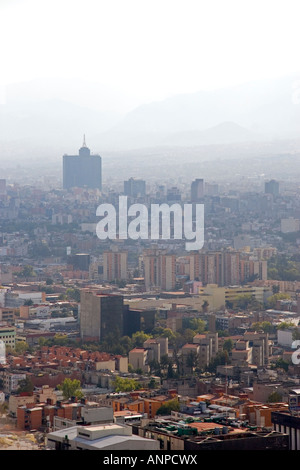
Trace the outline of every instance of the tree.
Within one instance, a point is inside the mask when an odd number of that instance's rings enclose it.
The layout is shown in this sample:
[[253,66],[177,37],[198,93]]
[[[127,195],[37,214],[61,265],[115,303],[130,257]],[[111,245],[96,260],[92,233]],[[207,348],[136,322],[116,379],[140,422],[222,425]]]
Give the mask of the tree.
[[282,395],[277,391],[273,391],[269,396],[267,400],[268,403],[277,403],[282,401]]
[[127,283],[127,281],[123,279],[119,279],[115,281],[117,282],[116,283],[119,288],[123,288],[126,287]]
[[113,387],[116,392],[129,392],[140,389],[140,385],[138,381],[134,379],[119,377],[118,375],[113,382]]
[[275,308],[278,300],[283,300],[290,299],[290,295],[282,292],[283,293],[278,293],[274,294],[267,299],[267,303],[270,309],[271,308]]
[[198,360],[197,353],[196,355],[195,351],[190,351],[186,358],[186,366],[191,369],[190,370],[191,374],[193,374],[194,369],[197,365]]
[[230,338],[228,338],[224,341],[223,346],[223,350],[228,352],[229,353],[233,348],[234,344],[232,339]]
[[233,303],[232,301],[226,300],[225,303],[225,307],[228,309],[233,309],[234,304]]
[[195,336],[196,332],[193,330],[189,328],[187,328],[183,333],[184,342],[187,343],[192,343],[193,341],[193,337]]
[[272,289],[273,294],[275,294],[279,293],[280,290],[280,286],[278,285],[274,285],[273,284]]
[[292,339],[295,340],[299,340],[300,338],[300,332],[299,328],[295,328],[292,334]]
[[289,363],[286,361],[282,359],[284,358],[280,358],[275,362],[274,367],[277,368],[275,369],[280,368],[286,371],[287,372],[289,367]]
[[206,322],[203,320],[199,318],[192,318],[190,322],[190,324],[189,328],[194,331],[198,334],[202,334],[205,332],[206,326]]
[[61,384],[56,387],[63,392],[63,395],[64,399],[68,400],[73,397],[75,397],[79,399],[83,397],[83,394],[81,390],[81,384],[79,380],[75,379],[73,380],[69,378],[65,378],[62,384]]
[[261,304],[257,301],[257,299],[250,294],[246,294],[244,295],[240,295],[236,297],[235,301],[236,307],[245,310],[252,308],[250,309],[257,309],[261,308]]
[[280,323],[276,326],[277,330],[284,330],[292,328],[295,328],[295,325],[293,323],[284,321]]
[[27,342],[23,341],[17,341],[16,344],[15,349],[16,353],[20,354],[24,354],[29,348],[29,346]]
[[60,293],[58,300],[61,301],[67,301],[68,299],[67,295],[62,293],[61,295]]
[[171,400],[170,400],[159,408],[156,413],[156,415],[168,415],[172,412],[170,411],[179,411],[180,409],[180,404],[178,400],[179,399],[173,399]]
[[149,361],[150,373],[159,376],[161,375],[161,368],[160,364],[157,360],[153,359],[152,361]]
[[133,343],[132,339],[128,336],[124,335],[126,336],[122,336],[120,340],[120,345],[122,349],[122,354],[127,355],[132,348],[133,350]]
[[262,322],[254,322],[251,326],[251,330],[256,331],[262,330],[265,333],[272,333],[276,331],[276,327],[270,322],[264,321]]
[[[280,255],[272,257],[268,261],[268,279],[288,281],[295,281],[300,280],[300,276],[299,263],[297,263],[297,260],[289,258],[285,255]],[[293,237],[297,234],[283,234],[285,238]]]
[[156,387],[156,382],[154,377],[151,377],[151,378],[148,384],[148,388],[151,389],[155,389]]
[[67,346],[69,340],[67,335],[59,334],[55,334],[54,339],[54,344],[56,345],[63,346]]
[[154,337],[161,337],[168,338],[168,342],[170,346],[176,338],[176,334],[169,328],[164,328],[160,326],[158,326],[153,329],[152,333]]
[[66,290],[66,294],[70,300],[74,300],[76,302],[80,302],[80,290],[77,288],[69,288]]
[[31,278],[36,276],[36,274],[33,268],[33,266],[29,265],[25,265],[22,270],[18,273],[18,277],[21,277],[26,279]]
[[27,375],[26,378],[20,381],[19,380],[17,392],[18,394],[23,393],[29,393],[33,392],[34,386],[31,380]]
[[196,333],[200,333],[200,334],[204,332],[206,328],[206,322],[203,320],[199,318],[194,318],[196,317],[191,318],[187,317],[182,319],[182,330],[183,334],[187,329],[192,330]]
[[175,378],[176,374],[173,368],[173,364],[172,361],[170,361],[168,367],[167,374],[167,378],[170,379]]
[[224,351],[219,351],[216,355],[210,362],[206,369],[207,369],[208,372],[216,372],[217,366],[222,365],[228,364],[229,360],[228,352],[223,350]]
[[152,336],[143,332],[144,331],[136,331],[132,336],[133,347],[143,347],[143,345],[146,340],[151,338]]

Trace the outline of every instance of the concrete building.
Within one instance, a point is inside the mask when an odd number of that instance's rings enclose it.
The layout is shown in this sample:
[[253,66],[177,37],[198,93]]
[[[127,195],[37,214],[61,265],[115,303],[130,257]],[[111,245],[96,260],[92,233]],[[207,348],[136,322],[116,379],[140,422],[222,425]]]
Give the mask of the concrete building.
[[103,254],[103,281],[109,281],[126,280],[128,277],[128,251],[105,251]]
[[289,328],[291,329],[283,329],[285,330],[279,329],[277,331],[277,341],[278,345],[279,345],[290,348],[291,347],[294,340],[293,337],[293,328]]
[[249,341],[239,340],[235,343],[235,347],[231,352],[231,364],[234,366],[245,366],[249,364],[252,364],[252,349],[249,345]]
[[268,287],[247,285],[243,286],[238,285],[225,287],[221,287],[216,284],[209,284],[203,287],[199,287],[199,293],[200,299],[202,303],[206,300],[208,303],[208,311],[213,312],[220,310],[225,307],[228,302],[233,303],[237,300],[239,296],[250,296],[258,302],[263,304],[269,295],[271,295],[270,291]]
[[200,367],[204,367],[208,366],[210,362],[216,355],[218,351],[218,333],[209,333],[205,334],[198,334],[193,337],[193,343],[200,345],[198,356],[198,362]]
[[166,251],[153,249],[148,249],[143,252],[143,256],[144,276],[145,287],[147,291],[153,288],[158,287],[162,290],[170,291],[174,290],[176,283],[176,255],[167,254]]
[[125,181],[124,182],[124,194],[127,196],[135,198],[140,197],[144,197],[146,194],[146,183],[143,179],[130,178],[129,180]]
[[252,364],[259,366],[265,366],[269,364],[269,359],[271,351],[270,351],[272,343],[269,339],[268,333],[258,332],[245,332],[244,337],[245,340],[249,341],[249,346],[252,347]]
[[196,203],[197,202],[201,201],[201,200],[204,196],[204,180],[202,179],[195,179],[191,184],[191,201]]
[[294,415],[288,411],[284,412],[274,411],[271,415],[272,423],[275,431],[287,434],[289,438],[289,450],[300,450],[300,418],[298,415]]
[[271,194],[274,196],[278,196],[279,194],[279,182],[275,180],[272,180],[265,182],[265,193],[267,194]]
[[35,291],[30,292],[26,291],[11,290],[6,292],[5,299],[5,307],[10,308],[17,308],[24,305],[25,302],[30,300],[35,304],[41,304],[45,303],[46,299],[46,295],[45,292],[41,292]]
[[149,371],[148,358],[148,350],[144,348],[134,348],[133,350],[129,351],[129,355],[128,360],[130,365],[131,364],[134,370],[141,369],[144,373],[148,373]]
[[284,233],[291,233],[298,232],[300,229],[300,220],[292,217],[288,218],[281,219],[281,232]]
[[267,260],[259,260],[251,259],[250,254],[246,254],[236,250],[226,250],[228,251],[204,252],[194,252],[189,255],[189,276],[191,281],[196,280],[202,282],[203,286],[214,284],[220,287],[225,286],[239,285],[243,283],[247,282],[256,276],[259,280],[267,280]]
[[17,391],[17,390],[19,386],[19,382],[26,379],[26,374],[24,373],[17,373],[5,371],[2,376],[3,382],[3,390],[6,394],[10,394],[13,392]]
[[16,328],[14,327],[8,327],[3,326],[5,327],[0,327],[0,343],[1,341],[4,343],[5,347],[9,346],[13,349],[15,349],[16,337]]
[[143,345],[144,349],[148,350],[148,361],[152,361],[154,360],[158,362],[160,362],[162,356],[168,355],[168,338],[161,337],[153,339],[151,338],[145,341]]
[[70,255],[69,257],[69,261],[72,265],[75,270],[77,269],[83,271],[89,271],[90,261],[91,257],[90,254],[86,253],[76,253],[78,254]]
[[122,336],[123,334],[123,297],[119,295],[102,294],[92,290],[86,289],[81,289],[80,312],[80,336],[82,340],[88,340],[101,341],[105,339],[109,334],[118,333]]
[[123,316],[124,334],[131,337],[134,332],[141,331],[145,333],[151,333],[155,325],[155,309],[145,309],[131,308],[127,303],[124,307]]
[[140,450],[149,451],[154,451],[159,449],[159,443],[155,440],[140,437],[132,434],[132,430],[131,426],[121,424],[111,423],[110,424],[85,426],[75,426],[47,434],[47,448],[51,450],[108,450],[112,451],[119,450],[131,450],[136,451]]
[[27,406],[34,404],[45,403],[49,400],[56,404],[57,399],[57,395],[54,391],[54,388],[48,386],[48,385],[45,385],[31,393],[22,393],[21,395],[11,394],[9,397],[9,412],[13,417],[17,417],[17,411],[18,407],[23,406],[29,407]]
[[90,149],[86,146],[85,137],[83,144],[79,151],[79,155],[63,155],[63,188],[67,190],[74,188],[82,188],[97,189],[101,191],[102,187],[102,158],[98,155],[91,154]]
[[43,408],[40,406],[35,406],[29,407],[25,405],[23,406],[19,406],[17,410],[17,425],[18,429],[30,431],[37,430],[42,426],[43,414]]

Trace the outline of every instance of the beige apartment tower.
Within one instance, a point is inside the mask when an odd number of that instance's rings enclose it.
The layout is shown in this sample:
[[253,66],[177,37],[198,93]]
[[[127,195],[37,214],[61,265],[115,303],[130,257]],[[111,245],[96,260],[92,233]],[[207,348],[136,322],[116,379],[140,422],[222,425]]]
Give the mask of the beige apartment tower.
[[176,255],[168,254],[164,251],[154,249],[144,250],[143,256],[144,278],[145,286],[146,290],[151,290],[151,288],[159,288],[162,290],[169,291],[174,290],[176,283]]
[[126,280],[128,276],[128,251],[105,251],[103,254],[103,280],[107,281]]

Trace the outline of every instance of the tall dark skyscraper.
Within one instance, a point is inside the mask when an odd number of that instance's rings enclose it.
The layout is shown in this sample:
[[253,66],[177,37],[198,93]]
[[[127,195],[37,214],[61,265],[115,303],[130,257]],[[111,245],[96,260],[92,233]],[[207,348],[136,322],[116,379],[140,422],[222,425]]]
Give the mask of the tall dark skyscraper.
[[267,194],[271,194],[274,196],[278,196],[279,194],[279,182],[275,180],[271,180],[267,182],[265,182],[265,193]]
[[90,150],[86,145],[84,136],[83,146],[79,150],[79,155],[63,155],[63,188],[68,189],[76,187],[102,190],[102,159],[100,155],[91,154]]
[[203,199],[204,193],[204,180],[202,179],[196,179],[192,182],[191,187],[191,201],[193,202],[197,202],[201,200],[202,197]]

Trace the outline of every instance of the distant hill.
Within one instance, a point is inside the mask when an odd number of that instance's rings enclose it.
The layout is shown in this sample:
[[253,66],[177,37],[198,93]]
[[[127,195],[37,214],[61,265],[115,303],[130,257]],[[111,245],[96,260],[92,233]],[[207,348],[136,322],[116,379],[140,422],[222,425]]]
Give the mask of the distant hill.
[[39,156],[47,158],[61,156],[61,152],[72,153],[79,148],[84,132],[87,137],[87,142],[92,152],[115,151],[163,146],[175,146],[175,147],[241,143],[300,138],[300,105],[293,100],[295,79],[291,76],[279,79],[255,81],[229,88],[176,95],[172,97],[140,106],[125,114],[117,111],[117,103],[122,98],[111,90],[102,89],[100,84],[64,82],[57,80],[53,85],[51,81],[14,85],[10,88],[6,104],[0,106],[0,157],[8,158],[16,156],[23,158]]
[[165,144],[170,145],[198,145],[216,143],[232,143],[257,139],[261,140],[295,138],[300,135],[300,104],[296,104],[293,99],[295,78],[290,77],[277,79],[252,82],[229,88],[212,91],[201,91],[196,93],[177,95],[167,99],[138,107],[129,113],[107,132],[101,135],[103,146],[134,147]]
[[224,122],[202,131],[199,130],[180,132],[171,135],[163,143],[181,146],[191,146],[208,145],[247,142],[258,141],[265,138],[258,133],[249,130],[233,122]]

